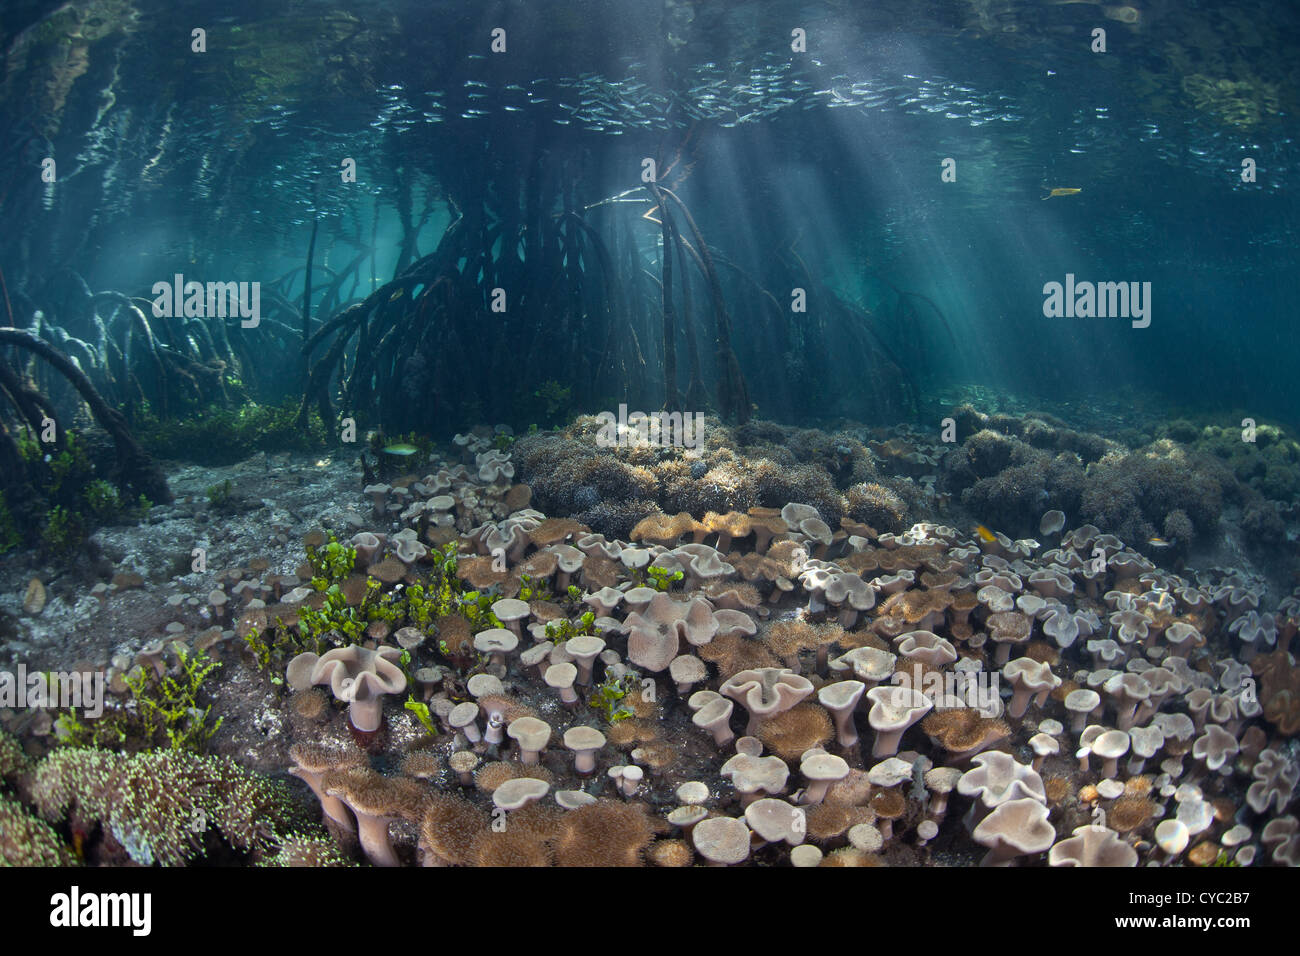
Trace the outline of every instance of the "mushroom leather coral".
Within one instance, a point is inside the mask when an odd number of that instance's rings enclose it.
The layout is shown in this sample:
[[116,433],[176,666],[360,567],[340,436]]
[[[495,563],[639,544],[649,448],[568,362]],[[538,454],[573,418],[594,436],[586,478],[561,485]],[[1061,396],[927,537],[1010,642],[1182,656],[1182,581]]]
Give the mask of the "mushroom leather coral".
[[688,603],[676,601],[665,593],[658,593],[644,611],[629,614],[625,623],[629,629],[628,644],[628,659],[634,664],[651,672],[662,672],[678,654],[681,639],[686,638],[690,644],[697,646],[710,642],[718,628],[708,601],[698,598]]
[[398,648],[384,647],[373,650],[357,645],[332,650],[318,658],[309,654],[301,655],[290,664],[290,682],[310,663],[310,670],[306,679],[307,684],[328,684],[335,698],[349,703],[349,712],[354,726],[360,731],[369,732],[379,729],[382,718],[382,695],[400,693],[406,689],[406,678],[398,664],[402,654]]
[[1264,718],[1274,725],[1278,732],[1286,736],[1294,736],[1300,733],[1300,668],[1293,664],[1285,651],[1281,650],[1256,658],[1252,665],[1260,681],[1259,699],[1264,709]]

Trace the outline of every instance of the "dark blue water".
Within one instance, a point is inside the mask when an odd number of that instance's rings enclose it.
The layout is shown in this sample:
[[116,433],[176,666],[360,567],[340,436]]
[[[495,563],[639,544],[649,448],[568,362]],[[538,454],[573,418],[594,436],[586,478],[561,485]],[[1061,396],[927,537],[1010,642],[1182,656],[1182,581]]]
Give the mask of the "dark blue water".
[[[0,113],[9,155],[0,258],[11,291],[58,322],[58,270],[73,268],[91,289],[140,294],[179,271],[197,278],[273,282],[297,305],[312,221],[317,222],[315,322],[391,279],[397,263],[431,252],[471,195],[491,222],[520,205],[533,165],[568,185],[546,194],[552,217],[573,201],[606,237],[624,233],[639,251],[617,267],[626,295],[655,300],[636,272],[660,273],[659,237],[640,178],[644,157],[658,158],[710,244],[738,268],[722,267],[741,362],[759,411],[788,419],[910,413],[861,396],[863,375],[891,387],[901,366],[924,398],[945,387],[975,383],[1045,402],[1137,402],[1213,415],[1300,418],[1300,402],[1290,385],[1295,301],[1295,8],[1271,3],[1007,4],[668,4],[487,4],[468,14],[460,4],[299,4],[291,15],[235,4],[218,16],[199,4],[94,5],[82,11],[18,4],[5,22],[6,78]],[[1119,318],[1045,318],[1043,285],[1076,280],[1151,283],[1150,327]],[[834,331],[811,347],[799,332],[831,292],[867,310],[861,342]],[[765,308],[783,306],[809,275],[820,285],[809,312],[793,316],[795,335],[777,334]],[[360,261],[353,277],[327,301],[325,273]],[[703,281],[692,280],[700,339],[710,338]],[[639,345],[656,367],[656,323],[647,316]],[[55,157],[58,181],[41,184],[38,162]],[[357,160],[357,182],[340,182],[342,158]],[[191,52],[191,28],[206,28],[206,53]],[[766,306],[738,275],[741,270],[773,296]],[[491,29],[506,29],[506,53],[491,52]],[[807,31],[807,53],[790,50],[794,27]],[[1091,50],[1096,27],[1106,30],[1106,52]],[[1255,182],[1241,181],[1245,158],[1255,161]],[[955,181],[943,181],[944,159],[954,160]],[[1053,187],[1082,191],[1043,201]],[[628,203],[596,205],[632,189]],[[608,382],[600,396],[624,397]]]

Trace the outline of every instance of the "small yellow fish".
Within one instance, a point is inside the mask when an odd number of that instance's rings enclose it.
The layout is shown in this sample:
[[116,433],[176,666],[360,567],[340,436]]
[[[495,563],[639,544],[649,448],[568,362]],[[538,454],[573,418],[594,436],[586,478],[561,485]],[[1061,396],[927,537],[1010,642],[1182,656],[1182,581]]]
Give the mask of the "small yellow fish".
[[1083,190],[1080,188],[1066,187],[1051,188],[1049,195],[1042,198],[1045,200],[1056,197],[1061,197],[1073,195],[1080,193]]
[[1148,540],[1147,544],[1154,548],[1168,548],[1173,547],[1174,542],[1158,537],[1153,537]]
[[997,540],[996,535],[985,526],[981,524],[975,526],[975,532],[980,539],[987,543]]
[[399,288],[390,298],[390,302],[396,301],[403,296],[405,292],[405,288]]

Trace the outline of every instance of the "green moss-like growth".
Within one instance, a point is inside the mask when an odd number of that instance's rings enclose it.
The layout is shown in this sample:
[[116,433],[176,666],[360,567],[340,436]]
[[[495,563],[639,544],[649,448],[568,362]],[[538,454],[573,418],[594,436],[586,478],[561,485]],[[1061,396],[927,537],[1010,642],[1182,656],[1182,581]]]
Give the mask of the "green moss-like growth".
[[306,430],[297,427],[298,404],[292,402],[277,406],[264,406],[251,402],[236,409],[209,409],[187,419],[161,420],[149,414],[142,415],[136,426],[136,434],[142,445],[154,455],[212,465],[231,464],[245,459],[256,452],[310,451],[325,447],[331,439],[318,414],[311,413]]
[[[368,623],[365,606],[351,607],[337,583],[326,587],[324,603],[317,609],[305,604],[299,608],[299,630],[305,642],[329,638],[342,645],[359,644]],[[379,582],[369,578],[367,582],[367,598],[373,592],[381,589]]]
[[538,398],[545,407],[544,420],[551,423],[566,421],[572,404],[572,388],[561,384],[555,380],[546,380],[533,395]]
[[310,545],[306,547],[307,558],[314,571],[312,585],[317,591],[323,591],[333,584],[338,584],[345,580],[355,568],[356,556],[356,549],[340,543],[332,534],[328,543],[318,548]]
[[122,503],[116,489],[109,483],[101,479],[96,479],[89,482],[85,487],[83,494],[87,514],[99,522],[110,521],[116,518],[122,512]]
[[233,494],[233,484],[228,478],[221,482],[210,486],[205,491],[211,508],[218,509],[223,509],[231,502]]
[[684,573],[680,570],[670,570],[652,565],[646,568],[646,574],[649,580],[649,585],[659,592],[666,592],[670,590],[673,584],[683,579]]
[[501,623],[491,611],[491,607],[498,599],[496,595],[490,593],[474,591],[468,591],[460,594],[459,605],[459,611],[473,627],[479,630],[503,627]]
[[67,433],[65,437],[63,450],[51,456],[48,462],[48,493],[51,501],[65,503],[76,501],[82,497],[86,488],[94,479],[94,470],[83,444],[74,433]]
[[213,672],[223,666],[201,650],[192,653],[179,645],[177,652],[179,659],[179,672],[177,676],[165,675],[159,679],[150,679],[139,672],[128,674],[126,679],[148,738],[165,735],[170,749],[200,752],[220,727],[223,717],[209,727],[208,720],[213,705],[201,706],[199,700],[204,682]]
[[222,724],[222,717],[209,725],[212,705],[202,703],[204,683],[211,674],[224,665],[212,659],[203,651],[191,652],[178,646],[179,672],[158,677],[154,671],[137,666],[124,677],[133,698],[128,706],[108,708],[98,719],[82,719],[71,709],[60,715],[55,724],[56,734],[62,743],[75,748],[86,747],[109,750],[128,750],[143,747],[165,746],[171,750],[201,752]]
[[21,540],[14,517],[8,506],[4,493],[0,490],[0,556],[20,545]]
[[17,443],[30,486],[37,491],[17,514],[0,493],[0,555],[21,544],[24,535],[39,542],[47,557],[65,561],[80,553],[86,539],[97,526],[114,522],[138,520],[151,506],[143,496],[136,502],[124,501],[118,488],[99,474],[83,439],[70,431],[63,436],[62,448],[40,442],[25,430],[17,434]]
[[325,648],[320,642],[307,642],[299,639],[298,632],[283,625],[283,621],[278,618],[274,625],[264,629],[250,628],[243,638],[246,647],[258,669],[267,675],[271,682],[278,686],[283,685],[284,663],[306,649],[321,654]]
[[589,706],[599,712],[608,724],[612,724],[624,719],[634,716],[634,711],[622,701],[636,688],[636,676],[628,674],[618,678],[609,678],[595,687],[589,701]]
[[555,644],[560,645],[577,636],[588,636],[595,635],[597,631],[594,612],[589,610],[581,615],[577,622],[567,618],[547,622],[545,630],[546,639]]
[[87,536],[86,523],[80,514],[70,511],[62,506],[55,506],[48,512],[45,525],[41,534],[41,540],[44,550],[53,557],[60,559],[69,558],[80,549]]
[[526,574],[521,574],[521,584],[518,599],[527,602],[533,600],[552,601],[554,596],[544,579],[538,580]]
[[[500,596],[492,591],[466,591],[457,574],[458,560],[455,542],[429,552],[429,565],[421,565],[421,579],[389,589],[376,578],[366,577],[363,586],[354,570],[356,551],[331,539],[328,544],[307,550],[313,569],[312,585],[321,597],[300,603],[296,628],[279,618],[245,634],[244,641],[259,666],[278,685],[289,659],[305,651],[322,654],[332,647],[347,646],[365,641],[369,626],[376,621],[388,622],[390,633],[409,625],[431,634],[437,620],[450,616],[463,617],[475,631],[503,626],[490,609]],[[442,642],[431,642],[430,648],[443,647]]]

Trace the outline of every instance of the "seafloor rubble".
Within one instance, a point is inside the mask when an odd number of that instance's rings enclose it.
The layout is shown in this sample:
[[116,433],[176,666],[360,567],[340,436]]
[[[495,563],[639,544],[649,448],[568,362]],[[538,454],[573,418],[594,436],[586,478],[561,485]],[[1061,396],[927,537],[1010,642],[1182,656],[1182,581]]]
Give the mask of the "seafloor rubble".
[[[113,700],[100,725],[46,709],[5,713],[0,739],[0,857],[11,863],[188,863],[504,865],[946,865],[1020,862],[1059,865],[1300,864],[1300,827],[1295,814],[1300,677],[1288,648],[1300,621],[1300,593],[1257,570],[1285,546],[1295,446],[1272,434],[1265,466],[1244,467],[1223,437],[1195,429],[1123,446],[1040,416],[991,416],[963,408],[949,445],[911,429],[826,432],[755,422],[732,431],[710,421],[704,448],[597,447],[595,418],[516,440],[486,428],[457,437],[450,455],[360,486],[353,464],[288,456],[230,468],[239,492],[217,512],[192,493],[217,472],[173,474],[178,503],[151,515],[152,526],[100,533],[102,588],[47,581],[8,639],[9,665],[106,667]],[[209,551],[210,571],[183,572],[196,541]]]

